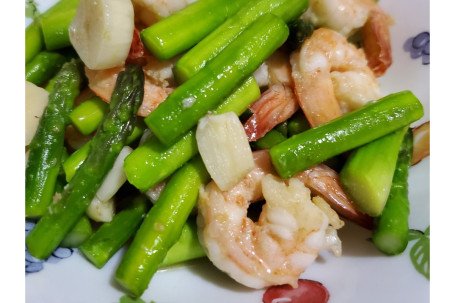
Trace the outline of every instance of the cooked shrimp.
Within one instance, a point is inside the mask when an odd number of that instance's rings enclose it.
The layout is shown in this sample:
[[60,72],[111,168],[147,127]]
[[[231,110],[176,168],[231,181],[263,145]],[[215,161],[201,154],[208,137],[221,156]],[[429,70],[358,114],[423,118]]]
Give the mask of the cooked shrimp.
[[135,15],[139,21],[143,23],[147,26],[149,26],[163,18],[167,17],[173,13],[196,1],[197,0],[134,0],[132,1],[135,11]]
[[[148,53],[140,40],[139,30],[135,29],[132,43],[129,54],[127,59],[127,63],[134,63],[143,65],[143,70],[145,74],[144,93],[144,99],[138,111],[139,116],[145,117],[153,111],[159,104],[163,102],[172,91],[175,84],[172,71],[176,59],[160,62],[149,53]],[[103,70],[95,70],[85,69],[85,73],[88,79],[89,88],[104,101],[109,102],[111,96],[114,89],[118,74],[124,69],[124,66]]]
[[249,107],[253,114],[243,125],[249,141],[254,141],[264,136],[269,131],[280,123],[285,121],[289,118],[300,108],[296,97],[291,88],[282,84],[277,84],[272,86],[262,94],[260,98]]
[[[88,79],[88,84],[91,90],[102,99],[108,103],[114,89],[118,74],[125,68],[123,67],[116,67],[105,70],[91,70],[87,68],[85,69],[85,73]],[[138,111],[138,115],[144,117],[148,116],[156,107],[166,99],[168,95],[172,92],[173,88],[164,88],[154,84],[152,80],[146,75],[144,86],[144,99]]]
[[323,164],[319,164],[309,169],[294,175],[294,178],[298,178],[300,180],[315,194],[322,196],[338,214],[345,218],[358,224],[368,229],[373,229],[373,218],[360,212],[355,207],[350,199],[344,191],[341,186],[338,174],[329,167]]
[[294,80],[296,93],[299,103],[312,127],[322,124],[340,116],[346,112],[361,107],[368,101],[375,100],[380,97],[379,85],[371,70],[368,66],[363,52],[350,43],[340,34],[332,30],[324,28],[319,28],[305,41],[300,50],[291,54],[292,75]]
[[315,26],[328,28],[336,31],[346,37],[348,37],[358,30],[362,30],[362,44],[370,67],[373,71],[376,77],[383,75],[392,62],[390,34],[389,27],[390,21],[389,17],[374,0],[310,0],[309,8],[302,18],[309,19]]
[[[213,181],[200,191],[198,206],[198,234],[201,242],[205,248],[209,259],[219,268],[240,283],[253,288],[261,288],[273,285],[289,284],[296,288],[299,277],[316,258],[320,250],[330,248],[340,253],[341,244],[333,227],[329,226],[329,220],[323,211],[311,201],[310,191],[299,179],[282,180],[274,176],[267,150],[254,153],[256,167],[239,183],[230,190],[222,192]],[[249,204],[263,198],[266,200],[257,223],[246,216]]]

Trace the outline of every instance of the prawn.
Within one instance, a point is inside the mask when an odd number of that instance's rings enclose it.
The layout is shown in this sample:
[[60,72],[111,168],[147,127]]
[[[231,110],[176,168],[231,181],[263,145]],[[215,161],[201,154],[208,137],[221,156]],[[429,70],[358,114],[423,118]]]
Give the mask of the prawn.
[[[175,63],[176,59],[160,62],[149,53],[147,52],[140,39],[139,29],[135,28],[132,43],[128,57],[126,60],[127,63],[134,63],[142,65],[145,76],[144,91],[144,96],[143,101],[138,111],[138,116],[146,117],[164,101],[170,93],[174,90],[175,84],[173,77],[172,69]],[[88,80],[88,85],[91,90],[105,102],[109,102],[114,89],[118,75],[126,66],[121,66],[103,70],[92,70],[85,67],[85,73]]]
[[315,26],[328,28],[336,31],[346,37],[352,36],[356,31],[360,30],[362,38],[362,45],[365,52],[369,67],[372,69],[376,77],[381,77],[392,63],[391,45],[389,25],[391,24],[390,18],[374,0],[310,0],[309,4],[309,8],[302,17],[311,21]]
[[342,188],[338,174],[331,168],[324,164],[320,164],[298,173],[294,177],[300,180],[315,194],[322,196],[339,215],[363,227],[371,230],[373,227],[373,218],[363,213],[356,209],[353,203]]
[[[300,180],[293,178],[286,180],[279,179],[273,170],[267,149],[254,152],[255,168],[239,183],[228,191],[221,191],[213,181],[200,190],[198,205],[198,234],[209,259],[220,269],[242,284],[252,288],[261,288],[273,285],[289,284],[297,288],[298,278],[316,258],[321,249],[331,249],[337,254],[341,254],[341,243],[334,228],[329,225],[329,217],[311,200],[310,191]],[[257,223],[246,216],[249,204],[264,198],[266,201]]]
[[136,18],[146,26],[149,26],[164,18],[169,16],[175,12],[180,10],[197,0],[134,0],[132,1],[135,12]]
[[250,142],[257,140],[265,135],[269,131],[280,123],[285,121],[289,118],[299,109],[299,105],[296,96],[291,88],[282,84],[275,84],[263,93],[260,98],[253,103],[250,107],[250,109],[253,113],[251,117],[244,123],[244,129]]
[[312,127],[325,123],[340,116],[345,113],[361,107],[370,101],[378,99],[380,95],[379,85],[373,73],[369,67],[363,52],[347,41],[345,37],[335,31],[324,28],[319,28],[305,41],[300,50],[293,52],[291,56],[292,76],[294,80],[296,94],[300,105]]

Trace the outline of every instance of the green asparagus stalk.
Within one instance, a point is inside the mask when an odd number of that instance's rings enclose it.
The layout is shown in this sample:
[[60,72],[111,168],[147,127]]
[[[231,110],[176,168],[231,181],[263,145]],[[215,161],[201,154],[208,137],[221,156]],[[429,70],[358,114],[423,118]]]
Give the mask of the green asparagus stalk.
[[190,79],[173,91],[164,102],[159,105],[145,120],[147,125],[164,145],[170,146],[196,125],[200,118],[213,109],[241,83],[256,70],[259,65],[285,41],[289,32],[287,25],[279,18],[268,13],[258,19],[200,71]]
[[282,142],[287,139],[281,132],[275,129],[272,129],[261,138],[251,143],[255,150],[265,149],[269,149],[273,146],[277,144]]
[[81,245],[79,249],[88,260],[98,268],[102,268],[115,253],[131,238],[138,228],[147,212],[150,203],[142,195],[134,198],[128,206],[115,215],[111,222],[106,222]]
[[[152,136],[143,144],[139,146],[125,159],[124,168],[128,181],[141,191],[145,191],[151,188],[168,177],[180,167],[192,158],[198,153],[195,132],[196,132],[194,127],[178,141],[169,147],[161,143],[156,136]],[[231,111],[239,115],[247,109],[249,105],[257,99],[260,95],[260,90],[252,75],[222,103],[213,112],[219,114]]]
[[63,162],[62,166],[65,173],[67,182],[69,182],[72,178],[76,172],[83,163],[87,157],[90,151],[90,147],[91,141],[88,141],[86,144],[74,152]]
[[101,184],[105,176],[112,167],[126,140],[133,130],[137,111],[143,99],[144,75],[140,66],[134,65],[128,65],[124,71],[119,74],[110,102],[110,111],[101,124],[91,142],[90,151],[86,159],[65,188],[60,201],[51,205],[32,231],[27,235],[26,242],[29,252],[37,258],[44,259],[48,257],[85,212]]
[[50,9],[39,16],[45,46],[47,50],[57,50],[71,45],[69,38],[69,26],[75,15],[80,0],[61,0],[52,7]]
[[404,135],[409,126],[400,129],[364,145],[352,152],[347,160],[340,173],[340,181],[344,189],[358,209],[362,212],[370,216],[375,217],[381,214],[388,197],[394,173],[400,147]]
[[59,246],[62,247],[77,248],[83,243],[92,235],[93,231],[89,218],[86,216],[82,216],[76,224],[71,230],[63,239]]
[[287,125],[288,129],[288,136],[291,137],[302,132],[307,130],[311,128],[308,121],[305,116],[302,110],[300,110],[292,116],[289,120]]
[[293,20],[302,14],[308,7],[308,0],[253,0],[244,5],[236,14],[229,18],[221,25],[180,58],[176,64],[174,70],[174,74],[178,82],[182,83],[186,81],[204,67],[205,65],[219,54],[232,42],[249,26],[261,16],[269,13],[277,16],[287,22]]
[[358,147],[412,123],[423,116],[423,106],[411,91],[403,91],[385,97],[377,101],[329,122],[294,136],[271,148],[270,153],[272,162],[279,175],[283,178],[288,178],[299,172],[339,154]]
[[95,96],[83,102],[73,109],[69,116],[72,123],[80,133],[84,135],[88,135],[95,131],[102,120],[104,116],[109,110],[109,105],[98,97]]
[[200,186],[208,182],[210,177],[200,157],[198,156],[186,164],[175,173],[169,181],[155,204],[148,213],[136,234],[130,246],[126,252],[116,272],[116,280],[133,296],[140,297],[147,287],[151,279],[165,258],[170,247],[179,239],[182,229],[197,201]]
[[141,33],[141,39],[144,45],[154,56],[160,60],[167,60],[188,49],[194,45],[221,24],[230,16],[237,12],[239,8],[246,4],[249,0],[232,0],[228,1],[210,0],[200,0],[191,4],[145,29]]
[[25,73],[25,80],[33,83],[38,86],[42,85],[52,78],[60,70],[63,65],[67,60],[62,54],[55,52],[42,51],[35,56],[30,62],[26,64]]
[[83,65],[80,60],[73,60],[64,65],[58,74],[54,88],[49,95],[49,102],[45,109],[34,137],[29,146],[29,156],[26,168],[25,195],[25,209],[27,217],[37,217],[43,215],[52,200],[57,177],[60,169],[60,163],[64,147],[64,131],[69,122],[68,116],[73,107],[74,101],[79,93],[81,85],[84,80]]
[[408,196],[408,181],[409,167],[411,166],[413,147],[413,139],[412,130],[408,129],[401,145],[389,196],[381,215],[376,219],[372,237],[373,242],[380,251],[388,255],[394,255],[402,253],[406,249],[408,242],[408,234],[409,232],[408,219],[410,211]]
[[26,64],[32,60],[43,48],[44,44],[41,28],[40,24],[38,20],[34,20],[26,29],[25,34],[25,62]]
[[[82,164],[88,156],[90,149],[91,139],[83,146],[71,154],[63,163],[63,169],[65,173],[67,182],[69,182],[74,175],[76,171]],[[135,141],[141,136],[144,131],[146,127],[142,119],[138,118],[135,125],[131,135],[126,139],[126,145],[129,145]]]
[[190,217],[187,221],[183,227],[182,232],[179,239],[168,251],[165,258],[159,267],[164,267],[199,258],[206,256],[204,249],[201,245],[198,239],[197,230],[196,220]]

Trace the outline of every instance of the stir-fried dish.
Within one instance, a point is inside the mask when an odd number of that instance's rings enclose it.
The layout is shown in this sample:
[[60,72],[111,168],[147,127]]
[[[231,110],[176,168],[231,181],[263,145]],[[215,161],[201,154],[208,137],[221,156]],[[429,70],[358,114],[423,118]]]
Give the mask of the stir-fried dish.
[[[115,281],[132,297],[140,297],[159,268],[205,256],[219,269],[241,284],[256,289],[281,286],[308,289],[328,299],[328,294],[317,284],[299,279],[323,249],[342,257],[343,239],[337,235],[347,220],[371,231],[372,243],[386,255],[400,255],[407,246],[409,238],[408,170],[429,154],[429,121],[415,128],[410,125],[423,118],[423,106],[411,91],[401,91],[385,96],[378,82],[393,62],[389,29],[393,21],[375,0],[199,0],[195,1],[113,0],[62,0],[46,12],[37,16],[26,32],[26,220],[37,222],[26,238],[28,253],[39,259],[45,259],[58,247],[76,247],[94,266],[101,268],[122,246],[127,248],[115,273]],[[276,288],[264,295],[264,302],[272,301]]]

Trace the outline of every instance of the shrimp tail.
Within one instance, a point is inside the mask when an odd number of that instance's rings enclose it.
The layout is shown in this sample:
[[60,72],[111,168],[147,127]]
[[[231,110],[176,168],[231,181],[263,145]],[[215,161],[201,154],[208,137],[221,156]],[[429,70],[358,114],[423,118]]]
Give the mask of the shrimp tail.
[[362,41],[365,54],[368,61],[368,65],[371,69],[376,77],[384,75],[386,71],[392,63],[392,55],[389,26],[390,22],[390,17],[382,11],[382,10],[377,4],[370,12],[367,20],[365,24],[362,28]]
[[254,141],[259,139],[280,123],[285,121],[291,117],[296,112],[300,109],[296,96],[291,88],[282,84],[275,84],[262,94],[260,98],[249,107],[253,114],[243,125],[249,141]]
[[329,167],[323,164],[319,164],[309,169],[294,175],[299,179],[315,194],[322,196],[339,215],[369,230],[373,229],[374,223],[373,218],[363,213],[358,210],[344,191],[341,186],[338,174]]

